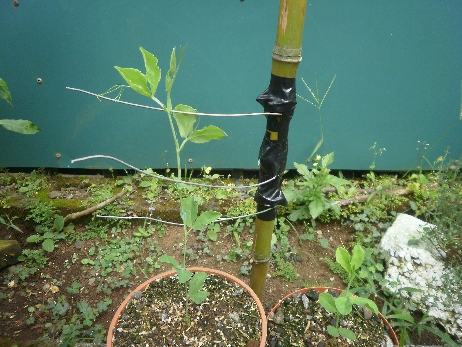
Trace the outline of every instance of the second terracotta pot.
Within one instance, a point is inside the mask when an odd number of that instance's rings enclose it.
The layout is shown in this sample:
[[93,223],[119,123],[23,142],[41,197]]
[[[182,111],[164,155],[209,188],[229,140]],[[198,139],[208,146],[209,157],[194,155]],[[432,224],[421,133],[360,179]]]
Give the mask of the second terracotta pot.
[[[325,287],[310,287],[308,288],[304,288],[293,292],[287,295],[275,305],[269,313],[267,317],[267,321],[273,320],[277,310],[286,300],[291,299],[295,294],[295,296],[303,294],[306,294],[312,290],[321,293],[329,290],[340,294],[343,290],[337,288]],[[379,313],[378,316],[382,322],[386,329],[390,338],[395,345],[399,345],[397,337],[394,331],[389,323],[384,316]],[[284,317],[284,323],[277,325],[281,328],[278,330],[285,329],[291,329],[292,324],[290,315],[289,317]],[[271,326],[275,324],[268,323],[268,342],[267,346],[269,346],[273,335]],[[298,330],[298,334],[303,334],[304,329],[310,329],[310,322],[305,322],[303,327]]]
[[[263,306],[259,299],[250,287],[238,278],[229,274],[219,270],[199,267],[192,267],[187,269],[193,273],[198,272],[204,272],[210,275],[217,275],[222,277],[228,281],[235,283],[251,296],[251,297],[257,306],[261,324],[261,331],[259,340],[251,339],[247,342],[247,346],[256,347],[264,347],[266,342],[267,326],[267,322]],[[118,327],[119,320],[124,311],[133,298],[139,297],[146,289],[148,285],[155,281],[173,276],[177,273],[174,270],[162,273],[142,283],[129,294],[121,304],[115,313],[108,330],[107,341],[107,347],[112,347],[113,345],[114,334],[118,334],[116,329],[124,329],[124,327]],[[226,305],[232,305],[233,297],[229,297]],[[182,332],[172,331],[169,334],[177,334]],[[152,341],[154,345],[160,341]],[[212,324],[216,324],[214,320]],[[165,329],[164,325],[161,329]],[[142,332],[146,334],[150,332]]]

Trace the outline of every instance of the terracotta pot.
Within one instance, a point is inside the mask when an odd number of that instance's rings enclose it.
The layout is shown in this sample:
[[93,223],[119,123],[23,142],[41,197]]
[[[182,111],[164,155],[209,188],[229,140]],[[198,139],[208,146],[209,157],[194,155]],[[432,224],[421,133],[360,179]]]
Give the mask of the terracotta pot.
[[[270,315],[275,313],[277,309],[284,300],[291,297],[296,294],[304,294],[311,290],[316,290],[319,294],[328,290],[334,291],[340,294],[343,290],[337,288],[327,287],[311,287],[307,288],[304,288],[293,292],[287,295],[276,304],[269,313],[267,317],[268,322]],[[390,337],[394,344],[395,345],[399,345],[398,339],[393,329],[389,323],[386,319],[382,314],[378,313],[379,317],[387,328]]]
[[[252,347],[264,347],[266,342],[267,328],[267,322],[264,308],[261,302],[257,296],[249,286],[238,278],[225,272],[219,270],[200,267],[191,267],[187,269],[192,272],[204,272],[208,274],[218,275],[228,280],[237,284],[245,290],[253,299],[257,304],[261,319],[261,333],[259,342],[250,341],[248,345]],[[114,315],[108,330],[107,341],[107,347],[112,347],[113,332],[117,325],[119,318],[131,299],[134,292],[143,292],[150,283],[159,279],[172,276],[176,274],[175,269],[167,272],[164,272],[142,283],[129,294],[117,309]]]

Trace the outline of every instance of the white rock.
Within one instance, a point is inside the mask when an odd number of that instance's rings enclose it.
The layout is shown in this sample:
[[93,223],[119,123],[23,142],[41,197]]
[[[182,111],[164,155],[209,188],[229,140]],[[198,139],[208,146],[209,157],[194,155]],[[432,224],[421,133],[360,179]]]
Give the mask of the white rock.
[[416,245],[408,245],[410,240],[416,241],[421,238],[424,226],[431,228],[435,226],[405,214],[399,214],[392,226],[388,229],[381,242],[382,251],[387,255],[388,262],[385,276],[387,289],[396,293],[400,288],[407,287],[421,289],[423,292],[410,293],[401,290],[400,295],[415,303],[422,312],[427,312],[451,334],[455,336],[462,342],[462,306],[453,302],[443,291],[447,292],[448,283],[443,283],[442,278],[443,274],[447,274],[441,259],[445,256],[444,252],[436,250],[430,243],[420,242]]

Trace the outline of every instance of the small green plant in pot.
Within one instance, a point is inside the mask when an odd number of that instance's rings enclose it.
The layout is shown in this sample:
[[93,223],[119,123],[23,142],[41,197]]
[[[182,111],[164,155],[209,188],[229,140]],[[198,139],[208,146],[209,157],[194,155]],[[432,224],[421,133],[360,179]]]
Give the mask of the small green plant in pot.
[[182,200],[180,210],[181,215],[184,225],[183,257],[181,266],[174,257],[165,254],[159,257],[159,261],[169,264],[176,270],[179,282],[188,287],[185,291],[186,297],[185,322],[190,326],[189,300],[191,300],[198,305],[201,304],[210,293],[202,289],[208,273],[202,272],[193,273],[186,268],[187,244],[187,238],[190,232],[194,230],[199,231],[216,220],[221,217],[221,213],[214,211],[206,211],[198,215],[198,206],[193,196]]
[[331,336],[336,337],[341,335],[353,341],[356,340],[356,336],[354,332],[346,328],[339,327],[339,320],[341,316],[345,316],[351,313],[353,305],[364,306],[376,314],[378,314],[378,307],[372,300],[356,296],[350,291],[351,284],[357,276],[357,272],[360,268],[364,260],[364,251],[362,247],[358,245],[355,245],[351,257],[346,249],[339,247],[336,251],[336,260],[346,272],[348,277],[347,288],[336,298],[328,292],[320,293],[319,298],[319,302],[324,309],[336,316],[335,325],[328,325],[327,330]]
[[268,316],[268,345],[289,346],[323,345],[327,347],[342,346],[379,346],[385,339],[390,338],[394,344],[398,344],[398,340],[390,325],[378,311],[377,305],[369,299],[356,296],[353,294],[357,288],[352,288],[353,281],[358,275],[358,271],[364,259],[364,250],[357,244],[350,255],[346,249],[340,247],[336,251],[336,260],[348,274],[348,287],[344,290],[327,287],[312,287],[300,289],[284,297],[271,311]]
[[164,254],[157,260],[172,265],[174,270],[160,274],[138,286],[125,300],[116,312],[109,328],[107,342],[107,346],[116,347],[130,345],[144,346],[152,343],[172,346],[195,345],[193,346],[214,345],[219,342],[234,346],[250,345],[263,347],[266,339],[266,320],[264,320],[264,308],[255,293],[244,283],[235,277],[217,270],[198,267],[194,268],[186,268],[187,238],[192,231],[201,230],[221,216],[220,212],[206,211],[198,215],[198,206],[193,196],[181,200],[181,216],[184,222],[184,239],[182,252],[183,258],[181,263],[171,256]]

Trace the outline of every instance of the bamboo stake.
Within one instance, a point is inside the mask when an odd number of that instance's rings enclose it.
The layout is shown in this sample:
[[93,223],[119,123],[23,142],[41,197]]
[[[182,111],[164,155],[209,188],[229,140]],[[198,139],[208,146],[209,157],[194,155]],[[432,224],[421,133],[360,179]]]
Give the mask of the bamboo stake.
[[[275,44],[272,57],[272,78],[295,79],[298,67],[301,60],[301,49],[304,23],[307,0],[280,0],[279,17]],[[275,207],[270,213],[258,215],[256,219],[254,241],[252,250],[253,262],[250,277],[250,285],[258,297],[262,298],[267,275],[268,267],[271,254],[271,240],[276,214],[276,205],[283,203],[286,199],[273,201],[269,204],[260,203],[256,197],[258,207],[256,211],[261,211],[270,207]],[[267,132],[272,133],[268,140],[273,141],[278,145],[287,147],[288,124],[293,113],[293,109],[285,115],[278,116],[279,130],[273,131],[267,128]],[[287,153],[285,153],[283,158],[279,158],[282,163],[274,163],[277,168],[284,170]],[[260,171],[262,178],[262,165]],[[279,179],[279,189],[281,181]],[[282,133],[278,132],[283,129]],[[282,119],[286,117],[289,119]]]

